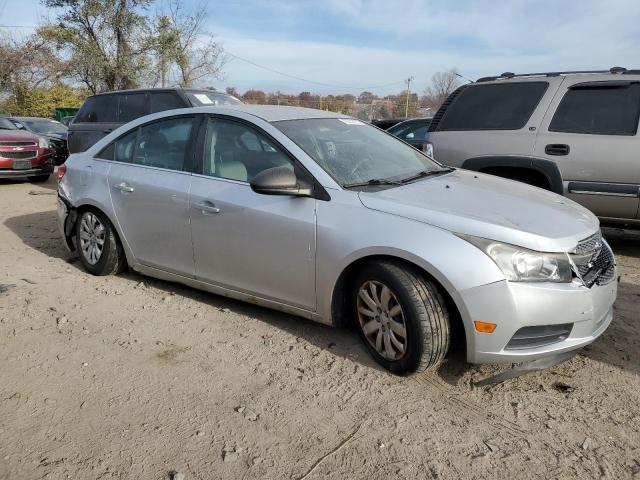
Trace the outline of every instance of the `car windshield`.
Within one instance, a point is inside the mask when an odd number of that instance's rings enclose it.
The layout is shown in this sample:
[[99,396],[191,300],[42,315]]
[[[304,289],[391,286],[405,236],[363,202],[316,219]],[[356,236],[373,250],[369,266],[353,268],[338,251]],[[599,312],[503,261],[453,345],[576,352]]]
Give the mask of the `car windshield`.
[[241,104],[241,101],[229,95],[206,91],[197,91],[195,92],[185,92],[189,100],[193,106],[204,106],[227,105],[234,105]]
[[64,125],[54,120],[43,119],[41,120],[18,120],[27,126],[29,130],[35,133],[42,134],[62,134],[67,133],[68,128]]
[[17,128],[12,122],[5,118],[0,118],[0,130],[16,130]]
[[356,186],[361,183],[372,184],[398,183],[419,178],[431,174],[449,171],[422,153],[392,136],[359,120],[333,118],[335,119],[309,119],[278,121],[272,123],[317,162],[317,163],[343,187]]

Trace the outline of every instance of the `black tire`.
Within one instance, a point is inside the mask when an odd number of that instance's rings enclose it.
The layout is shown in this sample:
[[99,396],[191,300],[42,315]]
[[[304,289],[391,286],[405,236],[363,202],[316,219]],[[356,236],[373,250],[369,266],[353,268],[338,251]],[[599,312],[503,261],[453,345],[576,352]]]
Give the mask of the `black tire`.
[[[117,274],[123,271],[126,267],[126,258],[121,244],[113,226],[107,217],[101,212],[92,209],[80,212],[76,222],[76,243],[76,249],[81,262],[86,270],[90,273],[97,276],[101,276]],[[81,235],[82,221],[92,215],[104,226],[102,251],[97,262],[91,263],[84,251],[81,244]]]
[[[430,368],[435,368],[444,358],[450,346],[450,330],[449,315],[444,298],[439,291],[439,287],[416,269],[391,261],[383,261],[368,264],[355,276],[350,297],[356,326],[366,346],[376,362],[392,372],[399,374],[423,371]],[[387,286],[394,295],[393,301],[401,307],[406,336],[404,353],[397,359],[389,359],[380,354],[364,333],[358,313],[358,296],[361,289],[370,282]]]
[[30,177],[28,178],[29,182],[34,183],[43,183],[49,180],[51,174],[47,174],[45,175],[41,175]]

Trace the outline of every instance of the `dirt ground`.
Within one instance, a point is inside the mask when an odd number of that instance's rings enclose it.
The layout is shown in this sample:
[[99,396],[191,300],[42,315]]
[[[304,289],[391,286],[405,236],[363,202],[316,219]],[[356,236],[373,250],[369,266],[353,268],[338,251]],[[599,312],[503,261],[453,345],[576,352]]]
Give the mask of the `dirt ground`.
[[471,366],[455,353],[438,372],[410,377],[393,376],[374,365],[354,332],[328,328],[308,321],[131,273],[113,277],[93,277],[83,271],[78,261],[63,248],[57,230],[54,180],[40,186],[18,181],[0,183],[0,285],[0,409],[0,479],[165,479],[174,470],[188,479],[497,478],[640,478],[640,234],[606,231],[616,253],[622,277],[612,325],[598,341],[564,364],[492,387],[474,387],[474,382],[500,370],[492,366]]

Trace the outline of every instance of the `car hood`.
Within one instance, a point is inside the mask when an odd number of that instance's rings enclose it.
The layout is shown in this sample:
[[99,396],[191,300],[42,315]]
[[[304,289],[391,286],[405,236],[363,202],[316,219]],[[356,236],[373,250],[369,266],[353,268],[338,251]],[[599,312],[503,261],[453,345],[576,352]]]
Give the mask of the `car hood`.
[[45,137],[56,140],[62,140],[66,141],[67,139],[67,134],[65,133],[47,133],[43,135],[45,136]]
[[391,188],[376,192],[360,192],[359,196],[364,207],[430,224],[453,232],[481,237],[508,243],[539,251],[556,252],[572,250],[580,240],[587,238],[599,229],[599,221],[591,212],[574,202],[551,192],[517,182],[479,173],[462,170],[456,170],[450,173],[429,178],[399,187]]
[[30,132],[22,130],[0,130],[0,141],[6,142],[7,141],[31,141],[38,142],[38,136]]

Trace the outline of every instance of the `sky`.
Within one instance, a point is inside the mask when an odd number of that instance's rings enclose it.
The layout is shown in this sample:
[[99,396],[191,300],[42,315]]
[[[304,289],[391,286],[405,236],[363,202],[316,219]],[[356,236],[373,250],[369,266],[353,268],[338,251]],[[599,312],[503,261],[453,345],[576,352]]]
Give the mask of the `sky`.
[[[615,66],[640,68],[640,0],[295,0],[215,0],[208,2],[207,31],[223,44],[229,59],[225,67],[225,79],[206,82],[220,89],[234,85],[241,93],[252,88],[290,93],[309,91],[320,94],[357,93],[368,90],[380,95],[396,93],[405,88],[404,80],[413,76],[411,90],[422,92],[435,72],[456,68],[464,76],[473,79],[509,71],[517,73],[564,70],[605,69]],[[41,19],[56,16],[37,0],[0,0],[0,25],[24,25],[13,30],[28,33]],[[183,0],[187,9],[196,7],[203,0]],[[266,69],[276,70],[290,76],[281,75]]]

